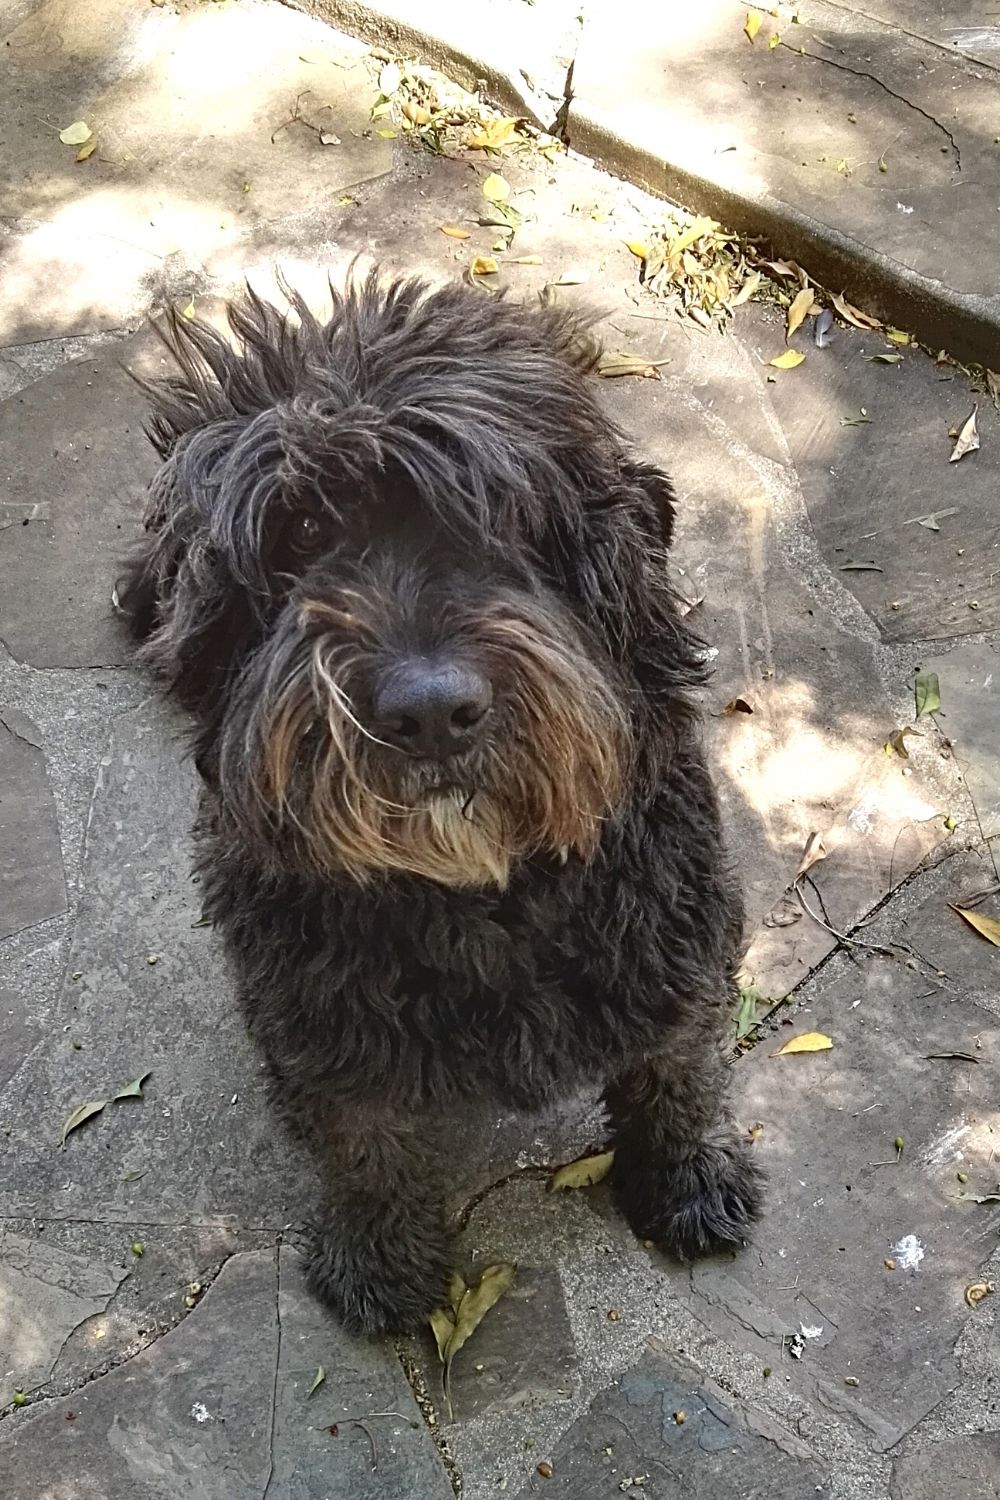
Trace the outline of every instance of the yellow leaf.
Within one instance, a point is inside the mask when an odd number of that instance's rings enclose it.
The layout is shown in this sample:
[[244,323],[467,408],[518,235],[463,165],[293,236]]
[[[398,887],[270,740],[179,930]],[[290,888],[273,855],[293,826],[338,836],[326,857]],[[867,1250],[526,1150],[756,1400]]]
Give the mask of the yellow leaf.
[[483,181],[481,187],[482,194],[489,202],[501,202],[508,198],[511,190],[509,185],[501,175],[492,172]]
[[626,241],[625,243],[627,248],[633,255],[642,260],[646,260],[649,258],[650,248],[646,242],[638,241]]
[[383,139],[395,139],[397,136],[397,132],[392,129],[386,128],[384,129],[380,129],[376,132],[379,137]]
[[59,139],[63,144],[80,146],[91,137],[92,132],[90,128],[83,120],[76,121],[59,131]]
[[614,1151],[607,1151],[600,1154],[582,1158],[568,1164],[557,1170],[549,1181],[549,1191],[557,1191],[589,1187],[603,1180],[609,1174],[614,1158]]
[[429,1319],[440,1358],[444,1366],[444,1391],[450,1419],[452,1415],[450,1387],[451,1368],[454,1357],[475,1331],[485,1316],[510,1287],[517,1269],[511,1263],[498,1263],[485,1269],[476,1287],[468,1288],[460,1276],[452,1275],[449,1293],[449,1306],[434,1310]]
[[543,263],[541,255],[534,254],[516,257],[512,258],[512,264],[529,265],[540,265]]
[[831,300],[835,309],[849,324],[862,329],[874,329],[882,326],[879,320],[861,311],[847,302],[843,295],[831,294]]
[[730,306],[734,307],[741,305],[751,300],[761,283],[762,279],[761,273],[756,272],[747,278],[740,290],[731,300]]
[[812,1053],[831,1049],[833,1045],[832,1039],[820,1032],[809,1032],[791,1038],[776,1052],[770,1056],[779,1056],[800,1053]]
[[670,362],[666,360],[652,361],[640,355],[605,350],[601,355],[595,371],[599,377],[606,378],[633,376],[650,379],[659,379],[658,365]]
[[518,122],[517,117],[504,117],[488,120],[469,140],[468,144],[471,149],[489,149],[498,150],[512,141],[516,137]]
[[188,320],[194,319],[196,310],[193,298],[185,307],[180,310],[180,316]]
[[982,936],[994,945],[1000,947],[1000,921],[972,910],[956,906],[951,907],[959,915]]
[[442,233],[454,239],[464,240],[470,237],[470,231],[457,226],[447,225],[438,226]]
[[812,309],[813,301],[813,290],[809,287],[799,291],[788,309],[787,320],[786,341],[796,332]]
[[768,43],[769,50],[775,50],[781,43],[781,38],[779,33],[775,32],[770,36]]
[[470,268],[471,275],[497,274],[499,268],[498,263],[494,257],[490,256],[476,256],[471,263]]
[[792,349],[788,349],[783,353],[773,358],[768,362],[772,366],[783,370],[795,368],[804,361],[805,355],[799,351]]
[[392,108],[391,101],[384,99],[377,102],[372,108],[370,118],[374,121],[390,113]]
[[76,154],[76,161],[81,162],[85,161],[95,152],[97,145],[96,138],[92,137],[89,141],[82,145],[80,149]]
[[712,234],[719,228],[719,224],[708,216],[699,216],[674,240],[670,244],[668,253],[671,258],[679,257],[684,250],[688,249],[706,234]]
[[760,29],[762,22],[762,17],[759,11],[751,10],[747,12],[743,30],[752,44]]
[[885,331],[885,335],[888,340],[894,344],[902,346],[908,346],[912,341],[912,337],[908,332],[891,327],[887,327]]

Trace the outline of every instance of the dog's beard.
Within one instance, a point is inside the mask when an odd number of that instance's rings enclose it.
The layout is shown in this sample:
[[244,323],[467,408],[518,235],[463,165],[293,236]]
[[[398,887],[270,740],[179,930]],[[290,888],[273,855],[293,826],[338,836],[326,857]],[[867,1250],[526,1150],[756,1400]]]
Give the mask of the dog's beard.
[[[599,844],[602,821],[620,798],[630,758],[628,719],[620,698],[579,645],[546,628],[547,621],[499,609],[476,621],[476,648],[503,673],[504,690],[493,732],[477,751],[453,761],[428,764],[382,742],[364,725],[349,687],[359,668],[359,647],[332,634],[301,634],[272,656],[261,679],[243,684],[249,715],[223,732],[220,761],[222,808],[265,855],[283,865],[305,863],[322,874],[345,873],[363,882],[381,873],[407,873],[453,887],[506,887],[514,861],[535,853],[590,856]],[[326,607],[312,604],[299,620],[314,627]]]

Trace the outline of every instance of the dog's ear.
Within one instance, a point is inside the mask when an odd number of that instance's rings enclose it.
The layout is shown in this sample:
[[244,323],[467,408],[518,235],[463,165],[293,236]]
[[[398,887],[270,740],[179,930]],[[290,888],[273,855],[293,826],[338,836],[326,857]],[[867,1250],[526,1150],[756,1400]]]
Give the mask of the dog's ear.
[[580,532],[559,546],[559,570],[568,593],[612,654],[648,697],[673,696],[706,681],[706,649],[683,621],[667,576],[666,555],[674,533],[675,496],[668,477],[655,466],[625,457],[618,466],[617,477],[602,492],[588,497],[583,508]]

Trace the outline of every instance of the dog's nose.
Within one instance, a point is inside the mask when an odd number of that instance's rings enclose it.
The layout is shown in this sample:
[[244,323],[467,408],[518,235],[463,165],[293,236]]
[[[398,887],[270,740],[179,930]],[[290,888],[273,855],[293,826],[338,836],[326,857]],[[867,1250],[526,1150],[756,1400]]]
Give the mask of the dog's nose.
[[374,693],[375,732],[410,753],[424,757],[445,758],[469,750],[479,737],[492,702],[492,687],[487,677],[469,665],[436,658],[414,657],[395,665],[382,676]]

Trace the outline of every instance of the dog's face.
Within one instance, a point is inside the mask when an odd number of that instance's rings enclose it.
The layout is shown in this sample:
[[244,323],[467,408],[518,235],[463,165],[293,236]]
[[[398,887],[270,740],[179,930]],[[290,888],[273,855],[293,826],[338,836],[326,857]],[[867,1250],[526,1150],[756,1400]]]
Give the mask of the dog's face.
[[588,857],[652,746],[665,740],[679,691],[699,673],[697,653],[675,617],[662,575],[662,552],[670,533],[670,494],[663,476],[630,463],[582,375],[579,329],[554,314],[511,306],[459,287],[430,293],[415,283],[382,284],[374,277],[335,300],[331,321],[320,324],[293,298],[294,323],[251,297],[230,311],[236,350],[201,325],[174,322],[171,339],[182,377],[154,390],[153,436],[164,458],[149,511],[150,542],[125,601],[148,658],[165,672],[198,721],[198,760],[228,827],[268,865],[359,878],[404,871],[452,886],[504,886],[514,859],[533,853]]

